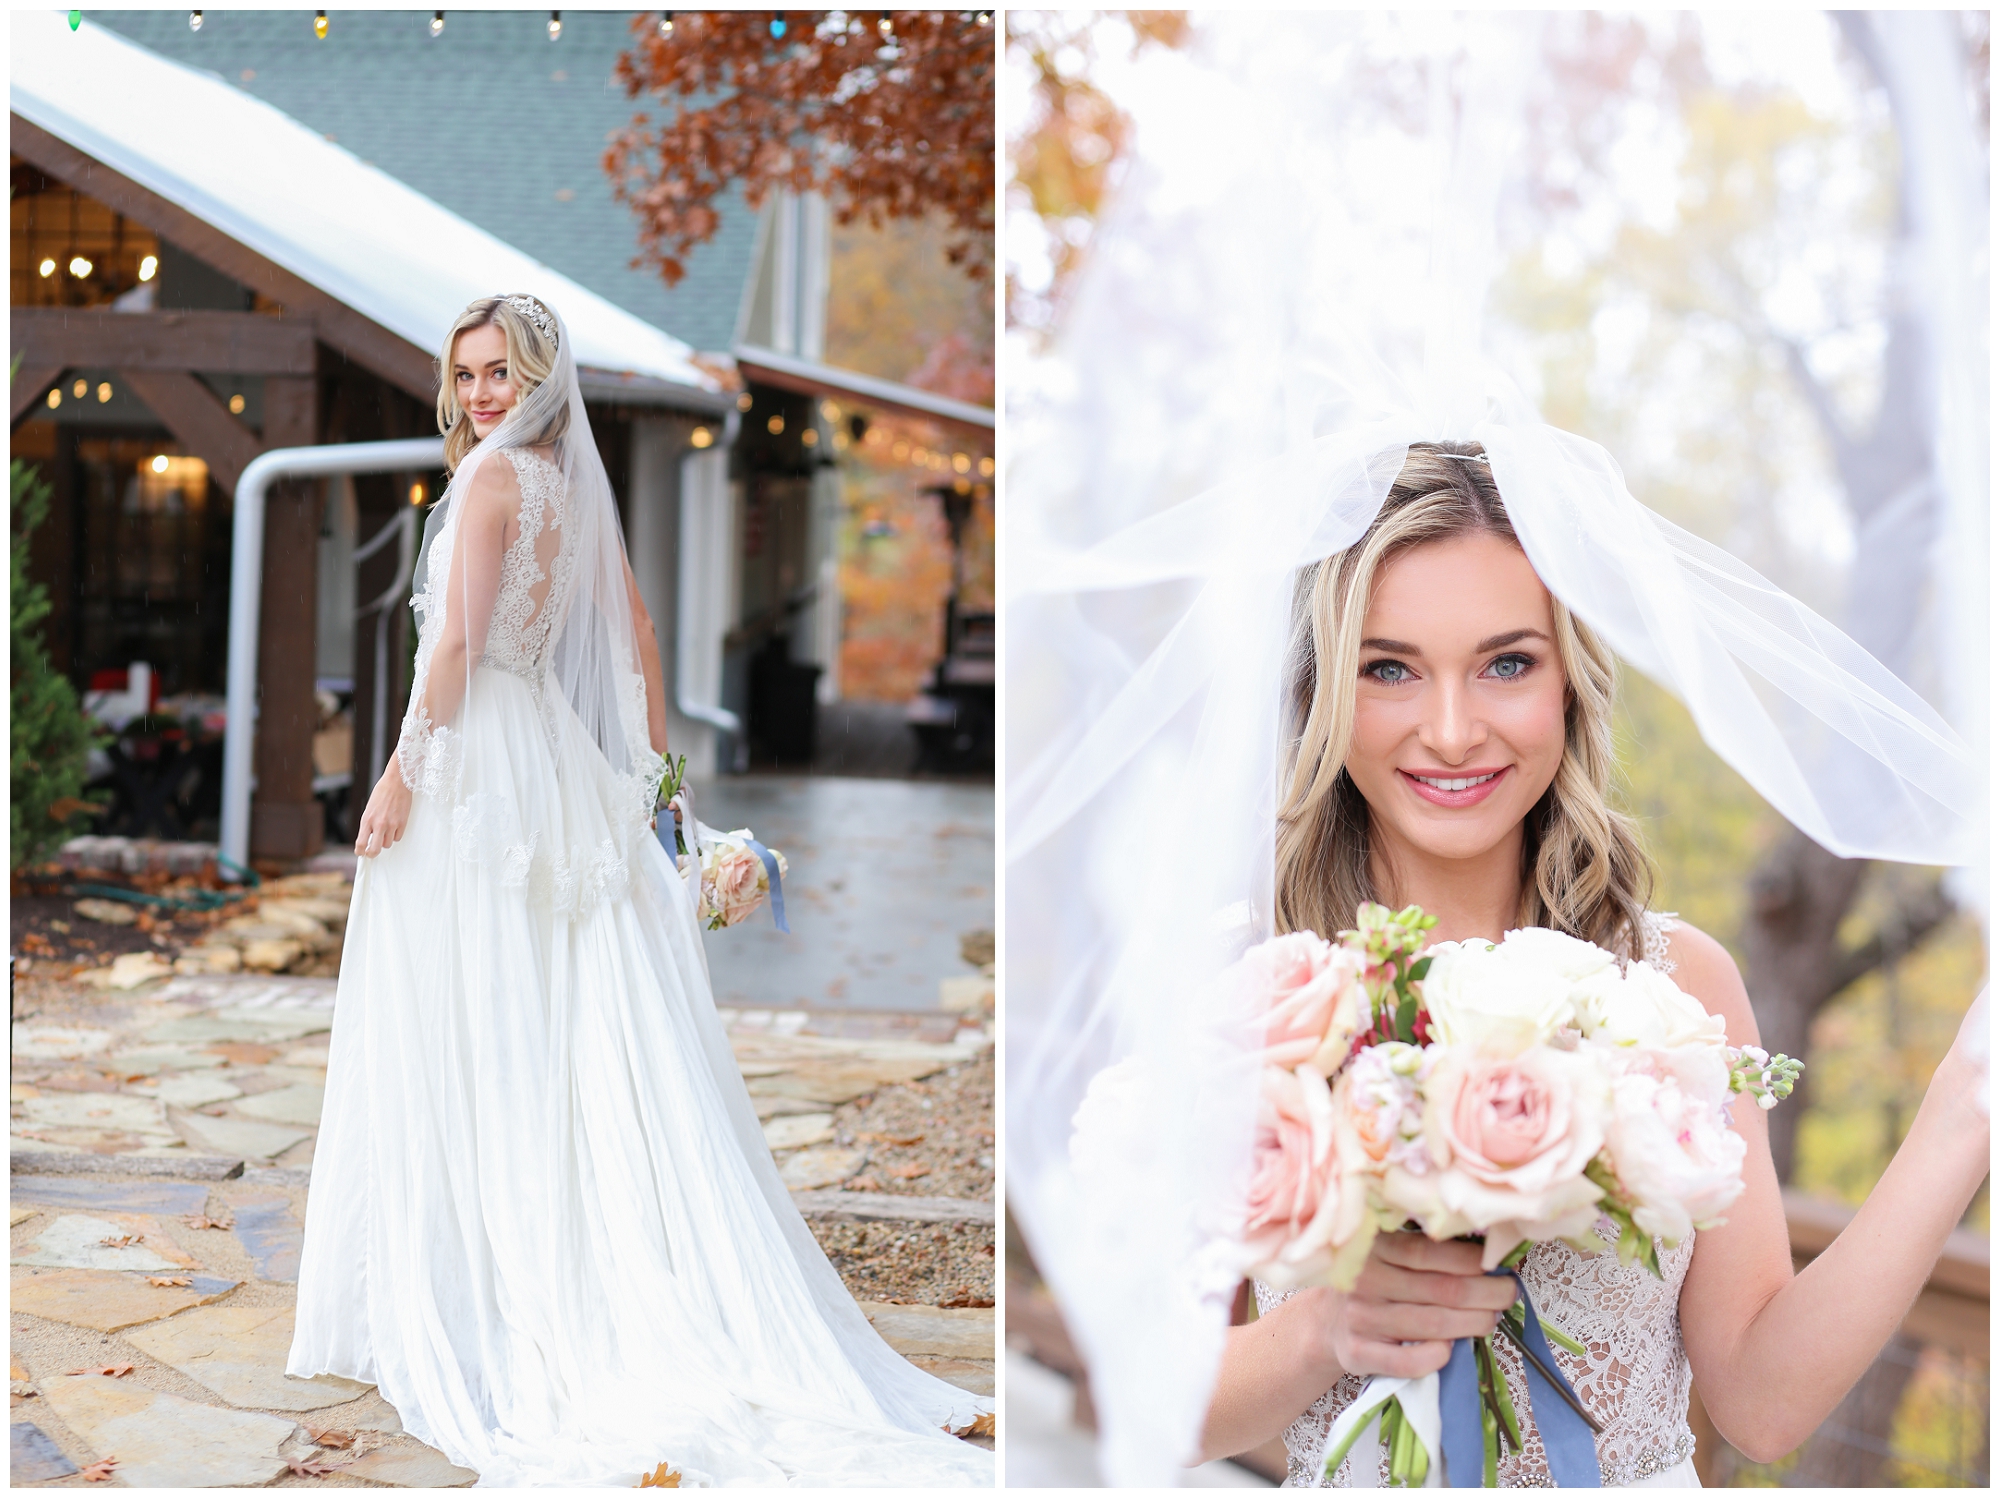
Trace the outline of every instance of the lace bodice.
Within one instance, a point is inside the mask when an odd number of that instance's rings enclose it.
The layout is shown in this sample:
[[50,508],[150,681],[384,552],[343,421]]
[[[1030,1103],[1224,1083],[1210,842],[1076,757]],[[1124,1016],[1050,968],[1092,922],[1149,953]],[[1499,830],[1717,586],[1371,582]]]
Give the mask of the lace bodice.
[[[1521,1277],[1540,1316],[1551,1321],[1588,1350],[1581,1359],[1555,1346],[1552,1353],[1581,1400],[1604,1428],[1596,1443],[1605,1486],[1627,1485],[1675,1467],[1693,1453],[1695,1442],[1686,1418],[1692,1380],[1678,1320],[1679,1297],[1694,1250],[1693,1236],[1660,1255],[1661,1279],[1642,1266],[1621,1266],[1613,1249],[1618,1233],[1607,1217],[1596,1226],[1606,1251],[1587,1256],[1558,1241],[1536,1246],[1521,1267]],[[1334,1420],[1360,1394],[1365,1378],[1344,1376],[1285,1431],[1289,1487],[1318,1486],[1316,1468]],[[1523,1423],[1524,1449],[1499,1463],[1501,1487],[1554,1486],[1532,1417],[1531,1397],[1518,1351],[1502,1338],[1495,1347]],[[1648,912],[1642,934],[1642,955],[1654,966],[1671,971],[1666,942],[1674,916]],[[1270,1310],[1289,1297],[1259,1283],[1254,1286],[1260,1312]],[[1358,1448],[1342,1463],[1331,1486],[1352,1486]],[[1389,1483],[1386,1453],[1379,1458],[1377,1486]]]
[[500,669],[532,681],[540,675],[551,639],[551,626],[560,609],[547,606],[551,597],[559,603],[574,549],[561,545],[565,495],[562,470],[524,448],[505,451],[515,469],[521,492],[518,535],[504,552],[498,591],[480,664]]
[[[564,480],[561,468],[527,449],[502,450],[515,472],[520,492],[517,534],[502,554],[498,586],[479,665],[494,667],[539,686],[551,643],[553,621],[560,616],[575,550],[564,544]],[[397,751],[405,783],[417,792],[454,800],[462,759],[455,729],[433,724],[423,704],[431,657],[452,602],[447,596],[458,518],[455,510],[447,515],[432,545],[425,574],[410,601],[420,620],[412,693]]]

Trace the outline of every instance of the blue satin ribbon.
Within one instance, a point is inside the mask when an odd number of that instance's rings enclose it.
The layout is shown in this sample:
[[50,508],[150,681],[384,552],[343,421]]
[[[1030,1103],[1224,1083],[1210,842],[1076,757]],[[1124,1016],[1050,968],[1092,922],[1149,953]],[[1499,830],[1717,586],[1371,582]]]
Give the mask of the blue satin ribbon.
[[[1445,1461],[1444,1486],[1481,1487],[1484,1469],[1485,1445],[1477,1366],[1472,1339],[1455,1342],[1448,1362],[1440,1375],[1441,1442]],[[1550,1474],[1557,1486],[1601,1488],[1602,1478],[1593,1435],[1587,1424],[1554,1389],[1533,1359],[1523,1358],[1531,1397],[1526,1414],[1533,1418],[1543,1445]],[[1529,1346],[1558,1380],[1562,1378],[1528,1293],[1517,1272],[1495,1270],[1513,1277],[1524,1312],[1524,1336]],[[1536,1404],[1531,1391],[1539,1381],[1548,1396]]]
[[747,844],[758,856],[766,869],[770,886],[770,902],[776,928],[789,935],[789,928],[786,919],[780,869],[775,855],[759,841],[751,837]]

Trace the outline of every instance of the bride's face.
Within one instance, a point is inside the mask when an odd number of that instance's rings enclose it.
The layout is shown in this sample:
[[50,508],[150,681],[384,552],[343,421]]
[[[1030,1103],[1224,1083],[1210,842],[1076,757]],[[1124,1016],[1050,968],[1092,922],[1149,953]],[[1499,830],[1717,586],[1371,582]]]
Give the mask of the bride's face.
[[1495,535],[1474,533],[1413,547],[1379,570],[1363,629],[1353,738],[1345,767],[1367,801],[1379,833],[1422,854],[1449,859],[1473,858],[1490,851],[1515,831],[1555,778],[1564,749],[1565,680],[1556,647],[1550,596],[1520,549]]
[[498,326],[489,324],[461,333],[454,351],[452,373],[456,399],[472,421],[475,436],[483,440],[518,402],[519,392],[508,366],[505,335]]

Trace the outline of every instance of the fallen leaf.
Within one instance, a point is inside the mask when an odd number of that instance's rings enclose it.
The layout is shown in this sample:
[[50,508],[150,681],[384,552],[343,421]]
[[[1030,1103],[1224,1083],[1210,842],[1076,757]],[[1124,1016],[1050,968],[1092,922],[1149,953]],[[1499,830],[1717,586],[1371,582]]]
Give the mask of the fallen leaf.
[[862,1174],[845,1183],[844,1189],[850,1191],[856,1191],[879,1192],[883,1189],[880,1183],[870,1174]]
[[876,1142],[895,1147],[908,1147],[921,1143],[925,1137],[921,1134],[910,1136],[896,1136],[882,1133],[868,1132],[856,1136],[860,1140]]
[[106,1365],[70,1371],[66,1376],[100,1376],[116,1378],[131,1374],[134,1370],[134,1365],[126,1364],[124,1365]]
[[193,1230],[225,1230],[233,1227],[233,1219],[216,1220],[203,1214],[191,1214],[183,1218],[184,1223]]
[[920,1162],[912,1162],[907,1164],[891,1167],[888,1172],[892,1177],[905,1180],[917,1179],[930,1173],[931,1167]]
[[117,1457],[107,1457],[92,1465],[83,1469],[81,1475],[87,1482],[103,1482],[111,1480],[114,1468],[117,1464]]
[[191,1278],[187,1276],[163,1275],[148,1275],[147,1282],[150,1286],[163,1288],[172,1287],[186,1287],[191,1285]]
[[994,1308],[995,1302],[991,1296],[979,1296],[970,1292],[962,1292],[955,1296],[938,1302],[940,1308]]
[[347,1466],[348,1462],[327,1463],[315,1458],[302,1463],[297,1461],[287,1463],[289,1471],[295,1476],[316,1477],[328,1475]]
[[978,1415],[973,1422],[969,1433],[976,1436],[995,1436],[997,1427],[997,1415],[990,1411]]
[[106,1237],[100,1241],[100,1245],[109,1248],[120,1248],[134,1244],[138,1239],[136,1235],[127,1234]]
[[335,1429],[317,1430],[308,1427],[308,1434],[316,1445],[338,1449],[349,1449],[354,1443],[354,1433]]
[[637,1487],[646,1487],[679,1488],[682,1475],[676,1470],[671,1470],[667,1462],[661,1461],[652,1473],[642,1474]]

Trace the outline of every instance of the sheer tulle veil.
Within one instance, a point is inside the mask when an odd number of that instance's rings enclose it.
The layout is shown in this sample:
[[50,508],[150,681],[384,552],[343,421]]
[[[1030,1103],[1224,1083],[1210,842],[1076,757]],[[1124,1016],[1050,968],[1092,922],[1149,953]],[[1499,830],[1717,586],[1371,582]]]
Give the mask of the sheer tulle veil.
[[[1251,1136],[1252,1073],[1214,1040],[1197,1007],[1217,972],[1270,930],[1275,819],[1283,748],[1281,693],[1296,571],[1358,538],[1417,440],[1479,441],[1527,554],[1546,584],[1636,668],[1684,702],[1709,745],[1798,828],[1842,855],[1957,865],[1982,856],[1983,768],[1937,712],[1836,628],[1737,559],[1644,507],[1602,447],[1548,425],[1489,349],[1482,317],[1529,33],[1512,18],[1414,19],[1439,31],[1422,123],[1400,145],[1356,144],[1345,112],[1356,88],[1346,47],[1361,19],[1266,15],[1218,19],[1193,57],[1163,61],[1173,92],[1099,230],[1054,355],[1010,401],[1004,619],[1007,793],[1005,959],[1008,1199],[1091,1370],[1106,1478],[1122,1484],[1171,1483],[1195,1447],[1236,1279],[1215,1246]],[[1099,1117],[1089,1157],[1071,1158],[1073,1121],[1088,1092]],[[1151,1080],[1119,1090],[1136,1066]]]
[[[460,463],[424,525],[413,607],[427,624],[432,611],[447,619],[455,609],[466,623],[462,703],[484,652],[487,630],[504,588],[527,588],[541,579],[506,577],[498,544],[471,544],[461,522],[482,475],[499,459],[503,486],[514,485],[502,453],[529,447],[554,463],[561,472],[561,519],[537,554],[548,588],[537,617],[549,620],[551,647],[540,699],[545,715],[568,711],[580,721],[619,778],[619,828],[626,839],[645,833],[662,775],[662,760],[650,747],[644,679],[619,516],[607,474],[589,426],[567,329],[556,312],[532,297],[510,297],[556,344],[553,369]],[[430,668],[440,631],[421,629],[411,704],[399,746],[407,776],[456,804],[462,749],[449,714],[434,715]],[[460,526],[444,597],[434,598],[428,587],[430,551],[446,525]],[[536,850],[573,878],[606,849]],[[622,864],[630,849],[618,848],[615,857]]]

